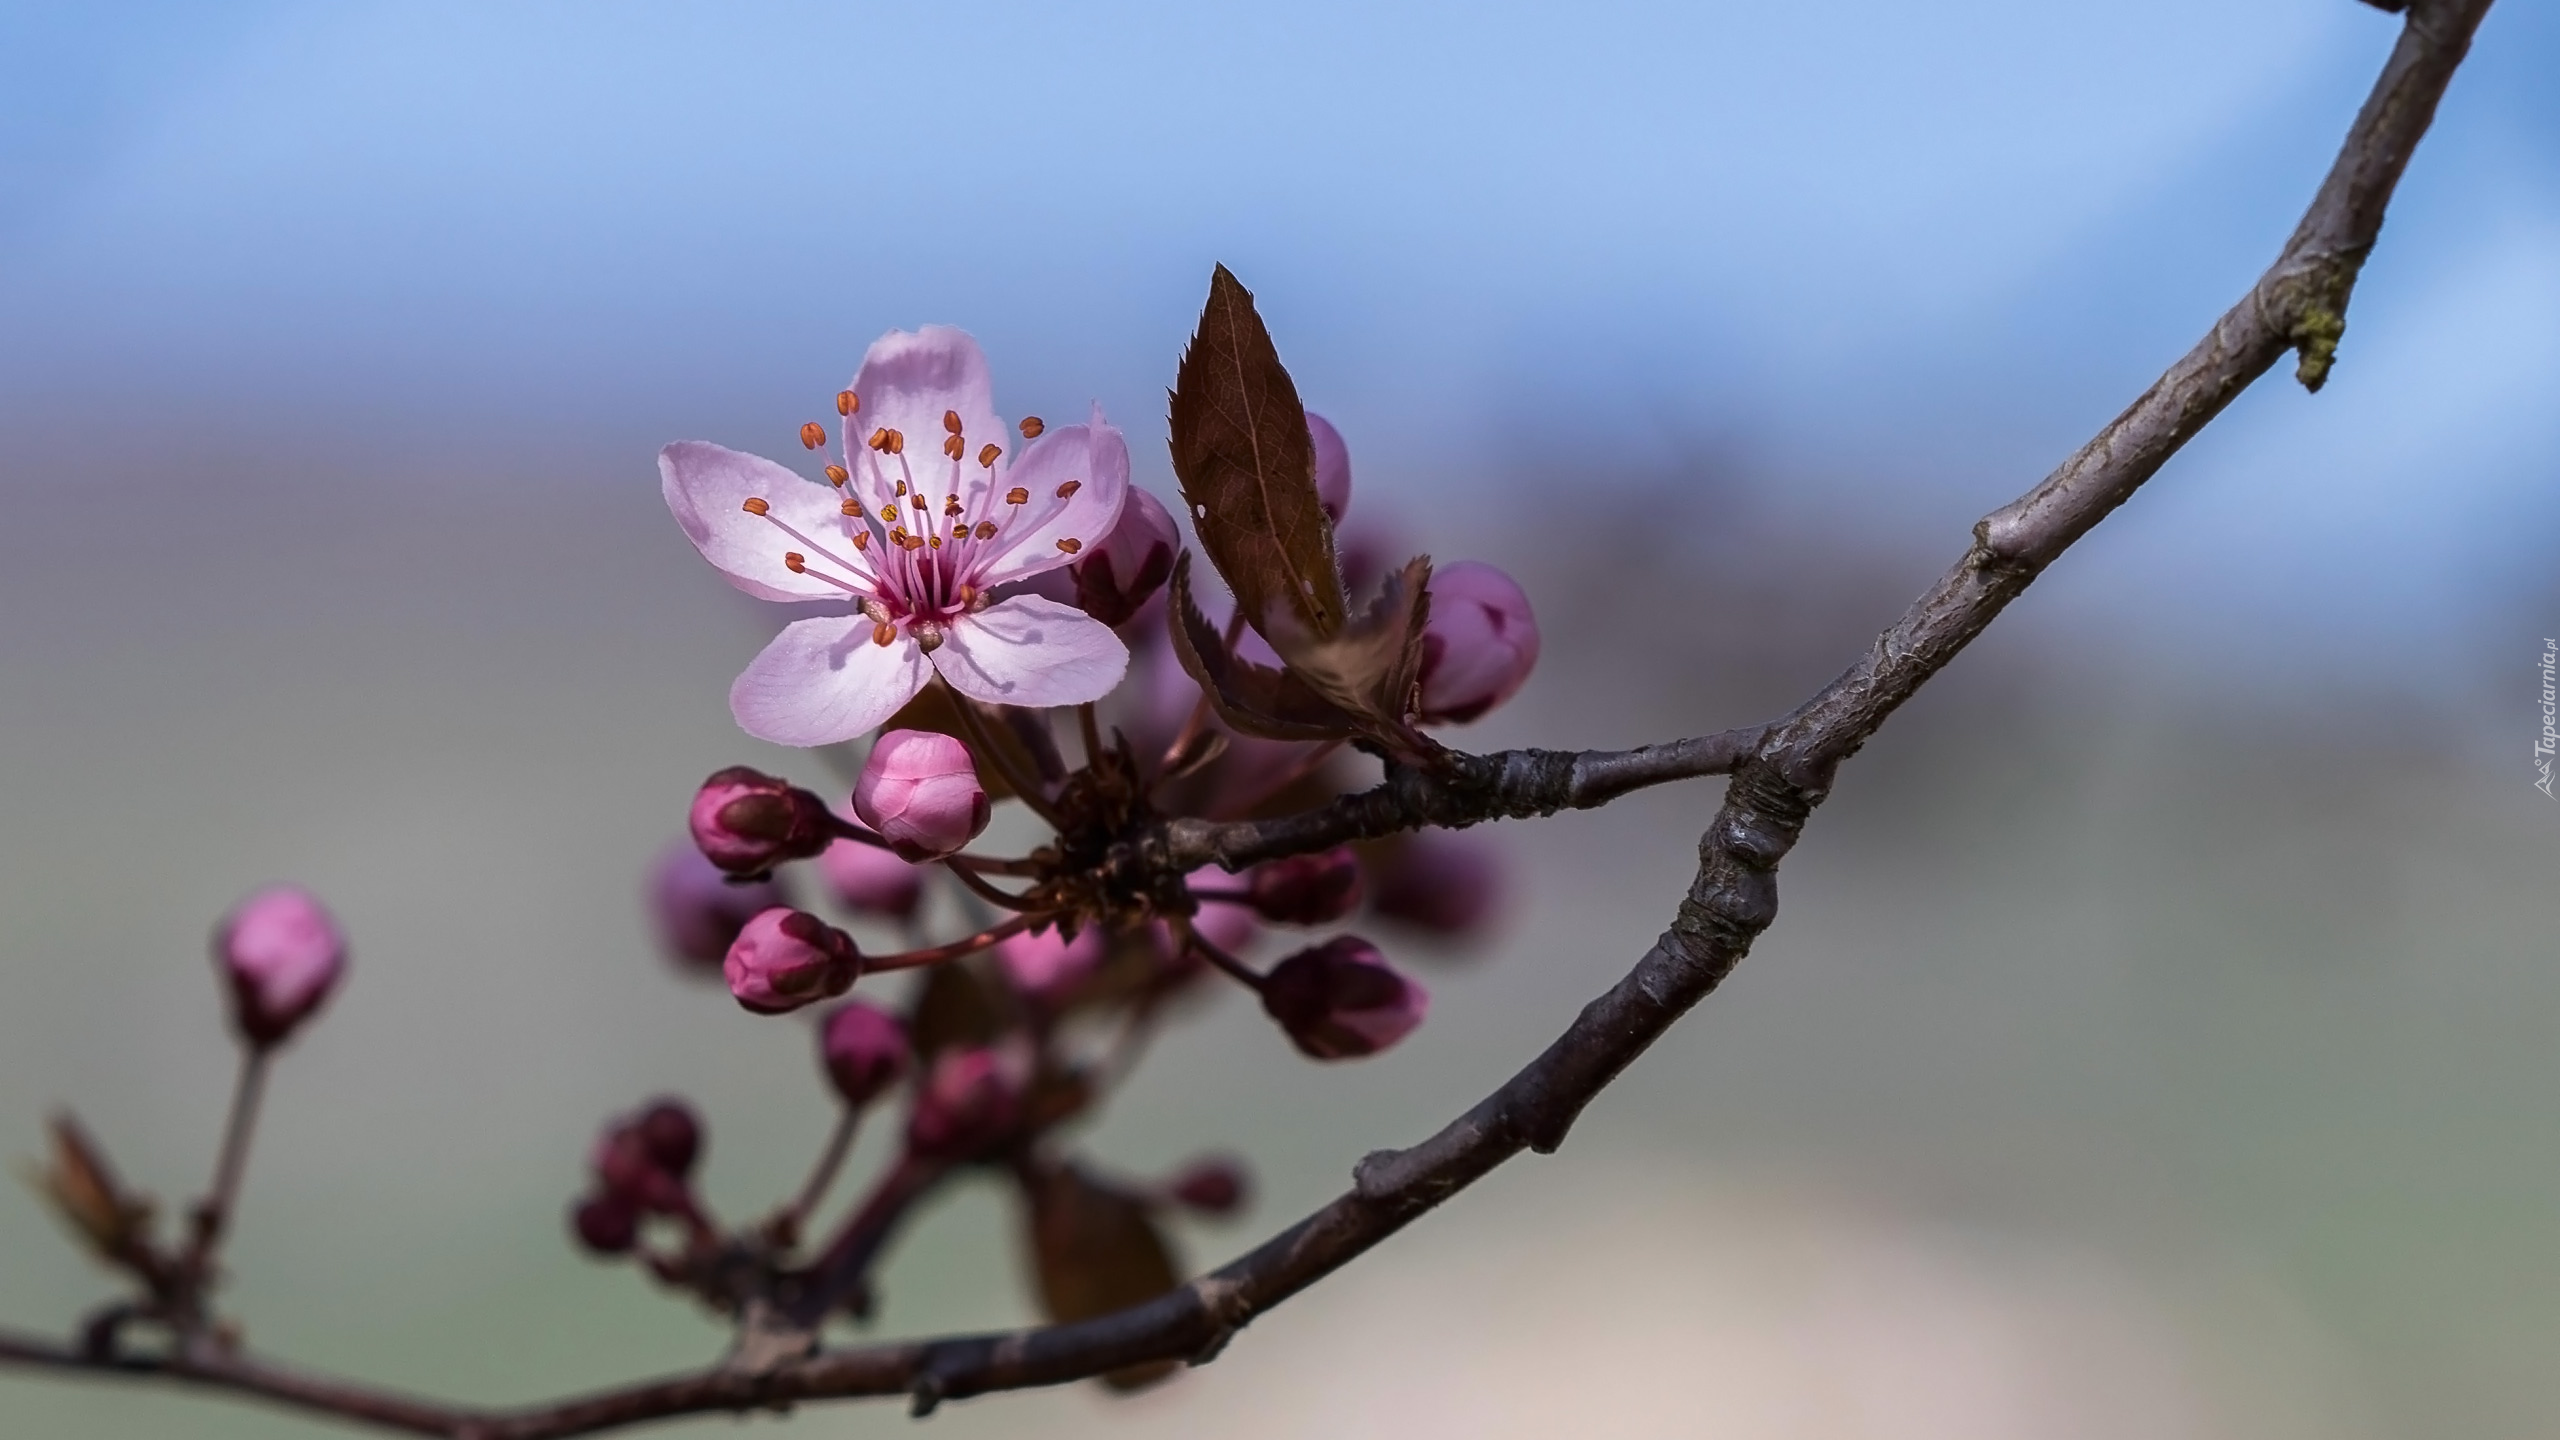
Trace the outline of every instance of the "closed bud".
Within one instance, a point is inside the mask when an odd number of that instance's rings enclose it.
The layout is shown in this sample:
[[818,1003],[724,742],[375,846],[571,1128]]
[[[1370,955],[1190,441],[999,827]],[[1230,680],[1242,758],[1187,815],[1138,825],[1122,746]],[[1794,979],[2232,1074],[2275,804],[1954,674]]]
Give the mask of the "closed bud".
[[1337,921],[1356,909],[1364,896],[1361,863],[1347,846],[1316,854],[1291,856],[1257,865],[1247,876],[1247,888],[1255,913],[1276,924],[1321,925]]
[[[691,1205],[684,1172],[666,1166],[653,1146],[644,1115],[617,1118],[599,1135],[590,1156],[589,1167],[601,1194],[614,1197],[639,1213],[681,1213]],[[693,1156],[685,1155],[688,1168]]]
[[1372,907],[1376,915],[1440,935],[1458,937],[1474,934],[1488,926],[1499,910],[1503,886],[1502,868],[1494,845],[1470,836],[1425,831],[1390,847],[1372,862]]
[[846,992],[860,973],[860,956],[851,938],[807,912],[778,907],[760,913],[747,923],[725,957],[724,974],[733,995],[744,1008],[757,1013],[779,1014]]
[[647,897],[654,930],[663,948],[672,956],[697,967],[717,967],[746,921],[761,911],[790,903],[785,889],[774,880],[734,881],[707,859],[694,844],[680,840],[670,845],[650,871]]
[[913,861],[938,858],[961,849],[987,825],[992,806],[979,780],[968,748],[957,738],[930,731],[901,729],[885,732],[871,749],[853,796],[857,815],[883,837],[900,857]]
[[818,857],[818,869],[830,893],[842,904],[858,914],[904,921],[914,916],[923,900],[923,872],[914,864],[873,845],[848,839],[838,839]]
[[1101,544],[1079,558],[1071,567],[1078,606],[1093,618],[1113,627],[1129,621],[1168,580],[1180,542],[1174,521],[1164,506],[1147,491],[1129,488],[1118,519]]
[[936,1054],[916,1097],[907,1132],[908,1147],[920,1155],[950,1158],[968,1158],[1004,1140],[1019,1125],[1027,1084],[1028,1057],[1016,1052],[984,1047],[948,1048]]
[[319,1008],[343,975],[347,954],[344,938],[333,918],[311,894],[295,886],[276,886],[258,891],[242,901],[218,927],[212,944],[215,963],[228,983],[234,1024],[243,1039],[260,1050],[281,1043]]
[[1087,925],[1070,941],[1057,926],[1035,934],[1027,931],[1009,937],[997,945],[995,955],[1018,992],[1047,1003],[1062,999],[1100,968],[1108,948],[1100,929]]
[[1530,675],[1539,653],[1539,631],[1526,596],[1508,574],[1488,564],[1462,560],[1436,572],[1429,581],[1430,606],[1423,646],[1420,718],[1426,723],[1464,723],[1478,718],[1514,695]]
[[699,1155],[702,1142],[702,1125],[693,1110],[684,1102],[670,1098],[653,1101],[633,1123],[643,1152],[655,1168],[680,1180],[688,1177]]
[[722,769],[704,781],[688,813],[691,833],[702,854],[718,868],[733,875],[756,876],[770,872],[777,864],[819,855],[830,842],[832,824],[824,802],[814,794],[748,767]]
[[1263,1005],[1303,1053],[1322,1060],[1357,1058],[1377,1053],[1394,1045],[1421,1023],[1428,1009],[1428,992],[1387,965],[1376,948],[1358,937],[1343,936],[1284,958],[1266,977],[1262,991]]
[[897,1018],[869,1004],[854,1000],[830,1011],[820,1031],[821,1061],[831,1083],[848,1106],[865,1107],[898,1084],[913,1066],[913,1052],[905,1027]]
[[637,1242],[641,1211],[630,1199],[620,1194],[609,1192],[585,1198],[573,1207],[571,1221],[573,1233],[582,1247],[597,1256],[617,1256],[630,1252]]
[[1351,473],[1347,446],[1338,430],[1322,416],[1308,411],[1306,418],[1314,451],[1316,486],[1321,507],[1330,521],[1338,525],[1347,509],[1351,493]]
[[1249,1179],[1241,1161],[1224,1155],[1195,1160],[1165,1184],[1164,1193],[1176,1203],[1202,1214],[1222,1216],[1234,1213],[1245,1204],[1250,1192]]

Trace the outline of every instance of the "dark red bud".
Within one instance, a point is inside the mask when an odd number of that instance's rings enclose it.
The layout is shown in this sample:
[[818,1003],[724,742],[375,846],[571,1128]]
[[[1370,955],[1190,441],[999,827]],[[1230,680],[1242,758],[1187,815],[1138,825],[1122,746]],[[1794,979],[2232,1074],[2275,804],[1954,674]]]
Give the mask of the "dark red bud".
[[640,1217],[639,1209],[627,1197],[609,1192],[584,1199],[574,1206],[571,1218],[573,1232],[581,1247],[598,1256],[616,1256],[630,1252],[636,1244]]
[[1420,1024],[1429,1006],[1425,990],[1387,965],[1375,947],[1357,937],[1344,936],[1285,958],[1267,975],[1261,994],[1265,1008],[1302,1052],[1317,1059],[1359,1058],[1388,1049]]
[[1363,877],[1359,860],[1347,846],[1316,854],[1286,857],[1257,866],[1249,873],[1247,887],[1254,911],[1274,924],[1321,925],[1339,920],[1357,908],[1363,898]]
[[1193,1162],[1166,1184],[1165,1193],[1177,1203],[1203,1214],[1221,1216],[1232,1214],[1243,1206],[1250,1192],[1248,1176],[1241,1162],[1229,1157],[1213,1157]]
[[701,1148],[703,1129],[694,1112],[680,1100],[662,1099],[651,1104],[634,1124],[641,1148],[656,1169],[681,1180],[690,1174]]

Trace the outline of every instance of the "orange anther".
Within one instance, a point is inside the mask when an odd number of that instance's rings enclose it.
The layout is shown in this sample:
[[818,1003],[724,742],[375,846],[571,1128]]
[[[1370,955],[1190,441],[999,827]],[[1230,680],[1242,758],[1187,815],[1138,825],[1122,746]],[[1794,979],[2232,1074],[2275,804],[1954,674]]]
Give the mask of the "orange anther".
[[742,502],[742,510],[752,515],[763,516],[769,513],[770,507],[767,501],[759,497],[749,497]]
[[872,633],[872,638],[876,646],[886,647],[893,643],[896,637],[896,627],[892,624],[884,622],[875,624]]
[[956,433],[946,437],[943,447],[946,456],[955,460],[961,459],[965,451],[965,443],[964,438]]
[[902,432],[892,429],[886,432],[886,446],[887,452],[893,455],[903,454],[904,441]]
[[859,407],[858,396],[850,389],[838,392],[835,398],[836,409],[839,415],[848,417],[856,413]]
[[885,504],[880,511],[880,517],[884,523],[894,523],[899,517],[898,508],[893,504]]
[[976,525],[973,533],[977,539],[982,541],[992,539],[999,529],[993,521],[981,521]]
[[849,472],[841,466],[830,463],[823,469],[831,484],[841,488],[849,482]]
[[1005,498],[1008,505],[1019,506],[1027,503],[1029,496],[1028,490],[1023,487],[1017,486],[1009,489]]
[[961,418],[957,415],[956,411],[947,410],[943,419],[944,427],[948,433],[956,436],[962,433],[963,429]]
[[855,531],[852,538],[853,547],[858,551],[866,551],[870,533],[867,529]]
[[1077,480],[1071,480],[1061,483],[1055,492],[1058,499],[1065,499],[1071,497],[1081,488],[1081,482]]
[[840,503],[840,510],[843,515],[849,517],[861,516],[864,512],[862,505],[857,499],[847,498]]
[[1035,416],[1022,419],[1018,427],[1025,439],[1037,438],[1045,428],[1043,421]]
[[806,449],[815,450],[823,446],[826,440],[826,430],[815,421],[805,423],[800,429],[800,438]]
[[806,558],[798,552],[785,552],[782,558],[786,568],[796,574],[806,572]]
[[997,445],[990,443],[983,446],[978,454],[978,460],[982,467],[991,469],[996,460],[1003,453]]
[[1081,541],[1072,537],[1065,537],[1056,541],[1056,547],[1061,551],[1070,555],[1078,553],[1082,549]]

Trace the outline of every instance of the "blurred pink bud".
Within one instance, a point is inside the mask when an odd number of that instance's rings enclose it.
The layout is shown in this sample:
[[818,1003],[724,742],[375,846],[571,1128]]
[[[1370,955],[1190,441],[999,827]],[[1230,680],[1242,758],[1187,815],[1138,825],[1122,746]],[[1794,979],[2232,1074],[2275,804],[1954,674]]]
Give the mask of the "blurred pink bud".
[[1462,936],[1487,927],[1499,910],[1503,887],[1503,871],[1497,847],[1488,841],[1442,832],[1422,832],[1386,851],[1373,864],[1372,908],[1377,915],[1441,935]]
[[1424,642],[1421,676],[1421,719],[1427,723],[1464,723],[1478,718],[1514,695],[1529,676],[1539,654],[1540,636],[1528,600],[1517,584],[1503,571],[1482,562],[1460,561],[1434,573],[1429,584],[1430,610]]
[[853,797],[857,815],[881,835],[899,856],[912,861],[932,859],[960,850],[984,828],[990,816],[990,801],[980,784],[968,748],[956,738],[934,732],[902,729],[886,732],[876,742],[864,766]]
[[1250,1192],[1250,1181],[1242,1162],[1231,1157],[1217,1156],[1194,1161],[1165,1185],[1165,1193],[1177,1203],[1203,1214],[1222,1216],[1234,1213],[1246,1203]]
[[1147,491],[1129,488],[1119,518],[1102,543],[1086,552],[1072,566],[1078,607],[1103,624],[1118,626],[1132,618],[1168,579],[1180,541],[1173,519],[1164,506]]
[[909,1119],[908,1146],[918,1154],[943,1157],[965,1157],[984,1150],[1006,1138],[1019,1123],[1027,1080],[1027,1056],[991,1048],[954,1048],[941,1051],[932,1062]]
[[1286,857],[1256,866],[1248,873],[1247,886],[1254,911],[1266,920],[1280,924],[1319,925],[1337,921],[1357,908],[1364,894],[1361,863],[1347,846],[1320,853]]
[[1321,415],[1309,411],[1306,416],[1315,455],[1316,485],[1321,505],[1330,521],[1338,525],[1347,509],[1351,492],[1351,473],[1347,446],[1338,430]]
[[902,1080],[913,1064],[913,1053],[904,1025],[895,1017],[874,1006],[854,1000],[828,1013],[820,1033],[821,1062],[830,1080],[846,1103],[857,1108],[867,1106]]
[[914,916],[923,897],[923,873],[916,865],[874,845],[840,838],[818,857],[818,869],[836,900],[857,913],[886,919],[905,920]]
[[765,1014],[782,1014],[818,1000],[843,994],[860,974],[860,955],[850,937],[808,913],[776,906],[749,920],[725,957],[724,974],[734,997],[747,1010]]
[[702,854],[722,871],[741,876],[763,875],[782,862],[813,857],[826,848],[831,834],[831,818],[819,796],[745,766],[725,768],[706,779],[689,809],[690,831]]
[[580,1245],[598,1256],[616,1256],[630,1252],[637,1243],[640,1211],[630,1199],[617,1193],[609,1192],[587,1198],[575,1205],[572,1212],[572,1230]]
[[1376,947],[1354,936],[1344,936],[1284,958],[1266,977],[1262,993],[1264,1006],[1302,1052],[1317,1059],[1357,1058],[1384,1051],[1417,1027],[1427,1013],[1428,997],[1423,988],[1387,966]]
[[666,952],[679,959],[703,967],[717,966],[747,920],[766,909],[790,903],[786,891],[776,880],[734,881],[702,855],[693,843],[677,840],[666,849],[651,870],[647,897],[656,935]]
[[1021,932],[998,943],[995,954],[1018,992],[1043,1001],[1056,1001],[1099,969],[1107,951],[1104,935],[1096,928],[1087,925],[1069,942],[1056,926],[1039,933]]
[[653,1101],[632,1124],[646,1158],[659,1170],[680,1180],[689,1175],[698,1157],[702,1141],[702,1126],[693,1109],[682,1101],[669,1098]]
[[[681,1213],[691,1205],[684,1174],[663,1164],[647,1132],[646,1117],[624,1117],[612,1121],[599,1136],[590,1156],[590,1169],[602,1193],[619,1199],[638,1212]],[[689,1153],[684,1157],[689,1168],[692,1157]]]
[[229,985],[234,1025],[248,1043],[263,1050],[284,1041],[323,1003],[343,973],[347,956],[344,938],[333,918],[314,896],[295,886],[281,885],[259,890],[242,901],[217,928],[213,944],[213,959]]

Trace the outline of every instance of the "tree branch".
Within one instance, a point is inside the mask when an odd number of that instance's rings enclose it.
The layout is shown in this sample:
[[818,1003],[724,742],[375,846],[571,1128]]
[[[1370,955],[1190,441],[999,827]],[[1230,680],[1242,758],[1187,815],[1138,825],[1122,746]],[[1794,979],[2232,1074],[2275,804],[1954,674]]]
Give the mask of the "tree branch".
[[921,1414],[948,1398],[1077,1380],[1148,1360],[1210,1360],[1238,1328],[1367,1250],[1524,1149],[1555,1150],[1585,1105],[1684,1013],[1712,991],[1776,915],[1775,871],[1843,762],[2062,552],[2150,478],[2171,455],[2289,349],[2300,353],[2300,380],[2316,391],[2330,367],[2348,299],[2398,178],[2489,5],[2489,0],[2414,0],[2401,36],[2313,204],[2274,265],[2189,354],[2039,486],[1976,525],[1973,546],[1845,674],[1776,725],[1628,752],[1514,752],[1462,759],[1439,778],[1398,767],[1380,787],[1285,820],[1227,825],[1174,821],[1155,841],[1174,862],[1239,864],[1421,824],[1456,825],[1602,803],[1633,788],[1688,776],[1731,773],[1725,799],[1702,840],[1700,869],[1672,924],[1622,981],[1588,1005],[1557,1041],[1485,1100],[1419,1145],[1364,1158],[1347,1193],[1244,1256],[1145,1304],[1071,1325],[846,1349],[754,1373],[721,1367],[511,1412],[468,1412],[312,1378],[202,1346],[160,1357],[89,1356],[69,1347],[0,1333],[0,1361],[105,1375],[157,1375],[392,1428],[462,1440],[551,1440],[674,1415],[762,1408],[827,1397],[908,1394]]

